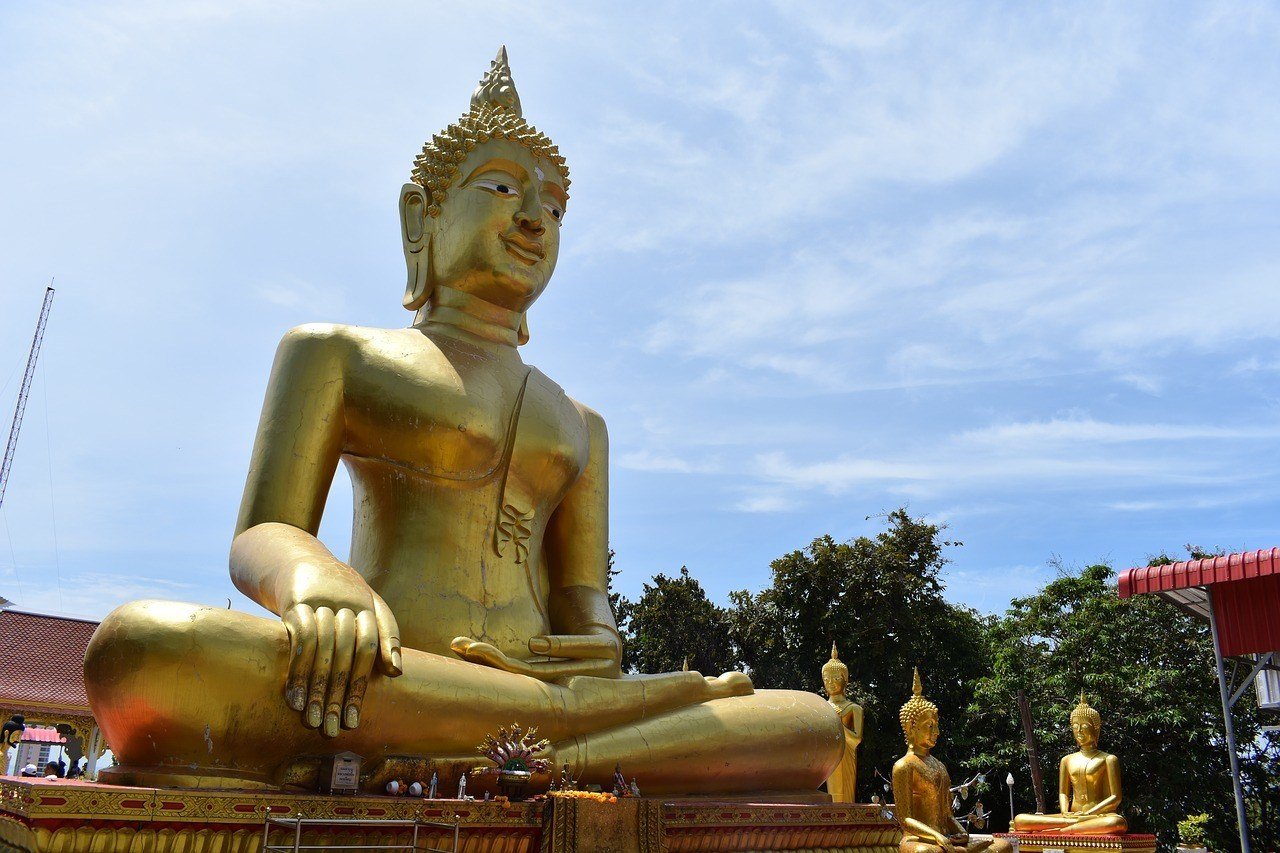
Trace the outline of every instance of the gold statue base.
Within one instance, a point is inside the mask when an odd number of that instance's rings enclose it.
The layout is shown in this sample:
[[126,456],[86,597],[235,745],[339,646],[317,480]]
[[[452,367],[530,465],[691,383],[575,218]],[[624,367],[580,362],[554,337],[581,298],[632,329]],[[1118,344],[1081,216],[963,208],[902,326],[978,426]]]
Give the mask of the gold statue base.
[[[125,787],[78,781],[0,778],[0,849],[42,853],[262,853],[266,810],[274,817],[362,821],[393,820],[456,824],[461,853],[678,853],[682,851],[843,851],[847,853],[897,853],[900,834],[895,823],[882,817],[879,805],[754,802],[740,800],[621,798],[616,804],[560,797],[520,803],[235,791],[212,791]],[[411,829],[403,825],[384,827],[306,826],[299,840],[301,845],[383,847],[409,844]],[[453,830],[422,826],[416,831],[420,848],[453,849]],[[273,827],[270,845],[292,850],[293,828]]]
[[1156,835],[1128,833],[1121,835],[1094,835],[1053,832],[1015,832],[1011,833],[996,833],[995,837],[1013,842],[1018,853],[1155,853],[1157,842]]

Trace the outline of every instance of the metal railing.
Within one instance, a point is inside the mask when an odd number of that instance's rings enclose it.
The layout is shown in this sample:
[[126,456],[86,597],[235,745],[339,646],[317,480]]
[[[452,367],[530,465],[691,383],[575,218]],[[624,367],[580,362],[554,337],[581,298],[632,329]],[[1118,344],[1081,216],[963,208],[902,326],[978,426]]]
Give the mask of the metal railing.
[[[459,820],[456,815],[453,823],[423,821],[418,819],[408,820],[383,819],[379,820],[312,818],[297,817],[293,818],[272,817],[270,807],[265,811],[262,841],[262,853],[297,853],[301,851],[326,850],[416,851],[420,853],[456,853],[459,849]],[[337,826],[355,828],[380,829],[390,827],[412,827],[410,844],[346,844],[342,845],[320,844],[302,844],[302,831],[305,826]],[[419,846],[419,828],[432,828],[452,830],[453,838],[452,846],[448,851],[441,848]],[[270,834],[273,826],[293,829],[292,844],[270,844]]]

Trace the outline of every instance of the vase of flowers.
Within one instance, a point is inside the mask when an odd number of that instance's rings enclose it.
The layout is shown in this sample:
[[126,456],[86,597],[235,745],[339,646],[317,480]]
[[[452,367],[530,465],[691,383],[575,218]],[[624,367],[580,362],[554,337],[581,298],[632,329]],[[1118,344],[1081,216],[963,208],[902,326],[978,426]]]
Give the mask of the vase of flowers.
[[549,761],[537,756],[550,745],[549,740],[537,738],[537,728],[530,728],[526,733],[517,722],[508,727],[502,727],[496,736],[487,734],[484,742],[476,749],[494,764],[489,767],[478,767],[472,770],[473,775],[496,775],[501,793],[515,803],[523,800],[534,773],[545,772],[549,769]]

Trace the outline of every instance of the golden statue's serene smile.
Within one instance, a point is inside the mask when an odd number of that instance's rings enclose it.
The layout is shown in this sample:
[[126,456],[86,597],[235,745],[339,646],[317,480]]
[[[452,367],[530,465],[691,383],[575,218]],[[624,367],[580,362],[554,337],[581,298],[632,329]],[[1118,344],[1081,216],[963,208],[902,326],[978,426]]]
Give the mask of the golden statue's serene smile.
[[[120,764],[102,775],[117,782],[218,787],[304,783],[322,755],[351,749],[373,766],[384,760],[431,760],[445,777],[471,765],[475,744],[513,719],[537,727],[553,742],[552,766],[571,764],[576,778],[606,784],[619,761],[657,794],[816,789],[840,760],[845,738],[837,712],[817,695],[787,691],[755,691],[745,674],[621,675],[619,634],[608,600],[608,449],[604,420],[523,361],[516,346],[528,337],[526,313],[548,283],[556,262],[570,187],[564,161],[548,138],[525,123],[503,51],[473,96],[471,111],[426,144],[398,201],[408,276],[403,305],[416,313],[411,328],[388,330],[335,325],[301,326],[284,335],[273,367],[230,558],[235,585],[280,620],[194,605],[145,600],[120,607],[103,622],[86,653],[86,682],[93,709]],[[347,464],[356,497],[351,555],[344,563],[315,538],[338,460]]]

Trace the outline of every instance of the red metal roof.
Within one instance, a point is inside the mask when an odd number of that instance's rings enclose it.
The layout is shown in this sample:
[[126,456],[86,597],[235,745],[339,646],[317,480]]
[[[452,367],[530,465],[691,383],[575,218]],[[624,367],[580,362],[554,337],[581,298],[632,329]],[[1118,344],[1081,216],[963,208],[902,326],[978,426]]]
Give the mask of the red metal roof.
[[83,678],[83,661],[88,642],[98,625],[96,621],[7,609],[0,611],[0,703],[20,711],[24,703],[35,703],[36,707],[49,705],[90,713]]
[[[1120,597],[1125,598],[1138,594],[1156,594],[1203,618],[1208,618],[1208,607],[1211,600],[1224,655],[1229,656],[1280,651],[1280,547],[1163,565],[1130,568],[1120,574],[1118,584]],[[1207,590],[1212,587],[1211,599]]]
[[54,728],[34,726],[29,726],[23,731],[20,741],[26,743],[43,743],[60,744],[65,743],[65,738]]
[[1134,594],[1149,593],[1239,581],[1265,576],[1280,574],[1280,547],[1162,565],[1131,568],[1122,572],[1118,580],[1120,598],[1126,598]]

